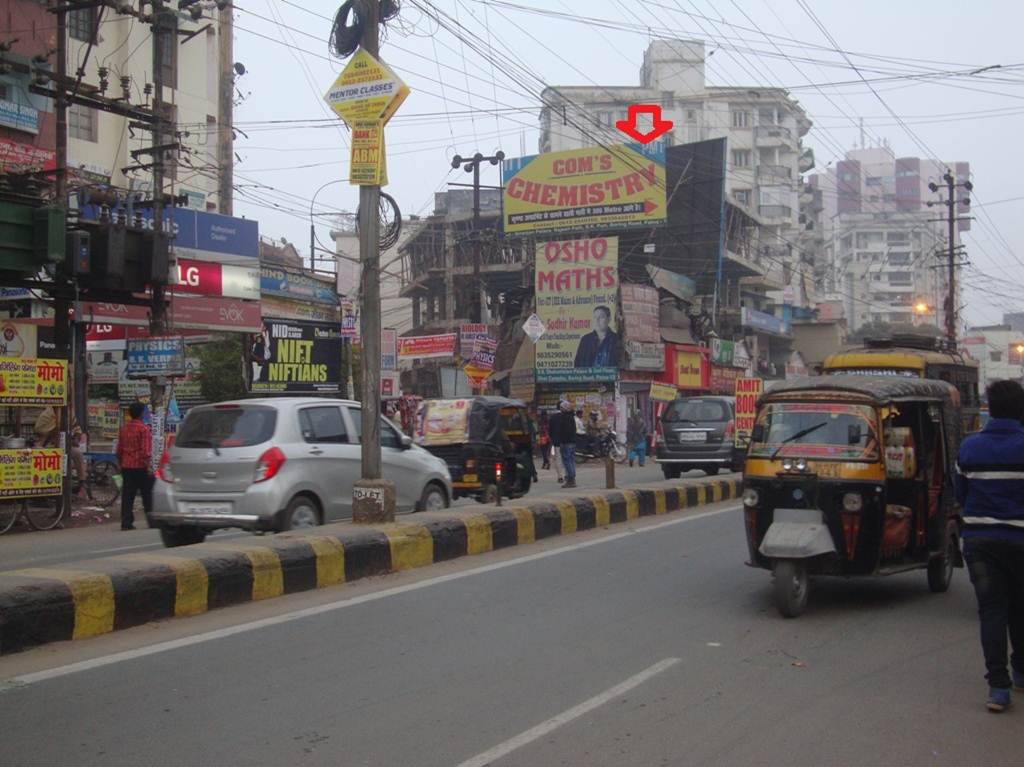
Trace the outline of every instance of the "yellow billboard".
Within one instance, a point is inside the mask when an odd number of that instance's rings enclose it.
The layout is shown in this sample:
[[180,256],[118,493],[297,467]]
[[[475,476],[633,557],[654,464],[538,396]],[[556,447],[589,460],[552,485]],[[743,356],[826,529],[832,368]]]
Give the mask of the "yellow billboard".
[[503,227],[507,234],[550,232],[587,231],[635,226],[649,227],[664,224],[666,216],[665,154],[663,145],[659,142],[647,146],[632,144],[578,149],[505,160],[503,168]]
[[614,381],[617,376],[620,353],[620,337],[616,331],[618,280],[618,237],[598,238],[538,242],[535,259],[535,288],[537,312],[546,329],[536,344],[536,381],[541,382],[583,382]]

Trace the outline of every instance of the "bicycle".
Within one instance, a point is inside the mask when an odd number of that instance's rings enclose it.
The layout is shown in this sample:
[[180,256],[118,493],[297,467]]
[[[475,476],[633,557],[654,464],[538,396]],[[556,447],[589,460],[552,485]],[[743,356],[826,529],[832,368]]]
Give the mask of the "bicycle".
[[[0,536],[12,528],[19,517],[23,517],[34,530],[41,531],[53,529],[63,521],[66,511],[62,495],[32,497],[0,502]],[[73,478],[72,492],[76,493],[84,486],[87,498],[104,508],[108,508],[120,497],[121,489],[115,478],[120,472],[112,454],[86,454],[87,475],[84,483],[80,483],[77,478]]]

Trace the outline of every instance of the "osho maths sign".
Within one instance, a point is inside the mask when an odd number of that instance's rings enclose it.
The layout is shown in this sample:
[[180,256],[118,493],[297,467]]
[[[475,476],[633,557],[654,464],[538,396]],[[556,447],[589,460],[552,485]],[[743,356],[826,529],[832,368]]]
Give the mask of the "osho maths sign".
[[543,382],[570,381],[612,381],[616,378],[620,352],[620,339],[616,329],[616,309],[618,285],[618,237],[607,237],[543,242],[537,244],[535,288],[538,314],[547,330],[536,345],[537,380]]

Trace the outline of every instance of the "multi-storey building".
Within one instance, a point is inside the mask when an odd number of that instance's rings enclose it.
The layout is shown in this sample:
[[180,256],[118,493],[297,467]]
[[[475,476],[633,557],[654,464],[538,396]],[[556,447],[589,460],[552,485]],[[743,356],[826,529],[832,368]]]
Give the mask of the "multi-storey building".
[[970,327],[962,341],[962,348],[980,362],[980,386],[983,390],[987,385],[997,380],[1010,379],[1020,381],[1024,380],[1024,333],[1009,324]]
[[673,120],[674,127],[667,137],[668,146],[726,137],[728,143],[726,189],[731,200],[759,224],[760,239],[755,258],[765,267],[765,275],[746,282],[756,292],[792,285],[794,271],[810,271],[809,263],[801,261],[799,193],[801,174],[813,168],[813,154],[801,144],[812,123],[801,106],[782,88],[709,86],[705,79],[705,46],[701,40],[659,40],[651,43],[645,53],[638,86],[555,86],[544,90],[540,125],[540,152],[549,152],[625,141],[615,122],[626,118],[630,104],[660,105],[663,119]]
[[[942,328],[948,283],[946,269],[942,268],[948,251],[947,224],[942,220],[947,210],[944,204],[929,208],[928,203],[940,201],[940,195],[932,192],[928,185],[935,182],[943,193],[942,175],[949,169],[959,182],[969,179],[970,170],[968,162],[941,164],[914,157],[897,158],[888,145],[853,150],[824,173],[811,175],[805,193],[805,218],[812,229],[820,233],[817,284],[824,298],[839,306],[852,332],[869,322],[931,324]],[[957,243],[960,233],[970,227],[967,220],[957,224]]]

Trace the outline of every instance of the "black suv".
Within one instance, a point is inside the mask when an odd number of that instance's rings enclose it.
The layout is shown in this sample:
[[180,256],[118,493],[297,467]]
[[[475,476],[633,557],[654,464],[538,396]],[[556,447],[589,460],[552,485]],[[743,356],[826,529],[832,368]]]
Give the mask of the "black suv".
[[656,439],[656,460],[661,466],[666,479],[677,479],[684,470],[701,469],[711,476],[722,470],[742,470],[744,450],[734,447],[735,419],[735,397],[709,395],[679,398],[669,404],[662,416]]

